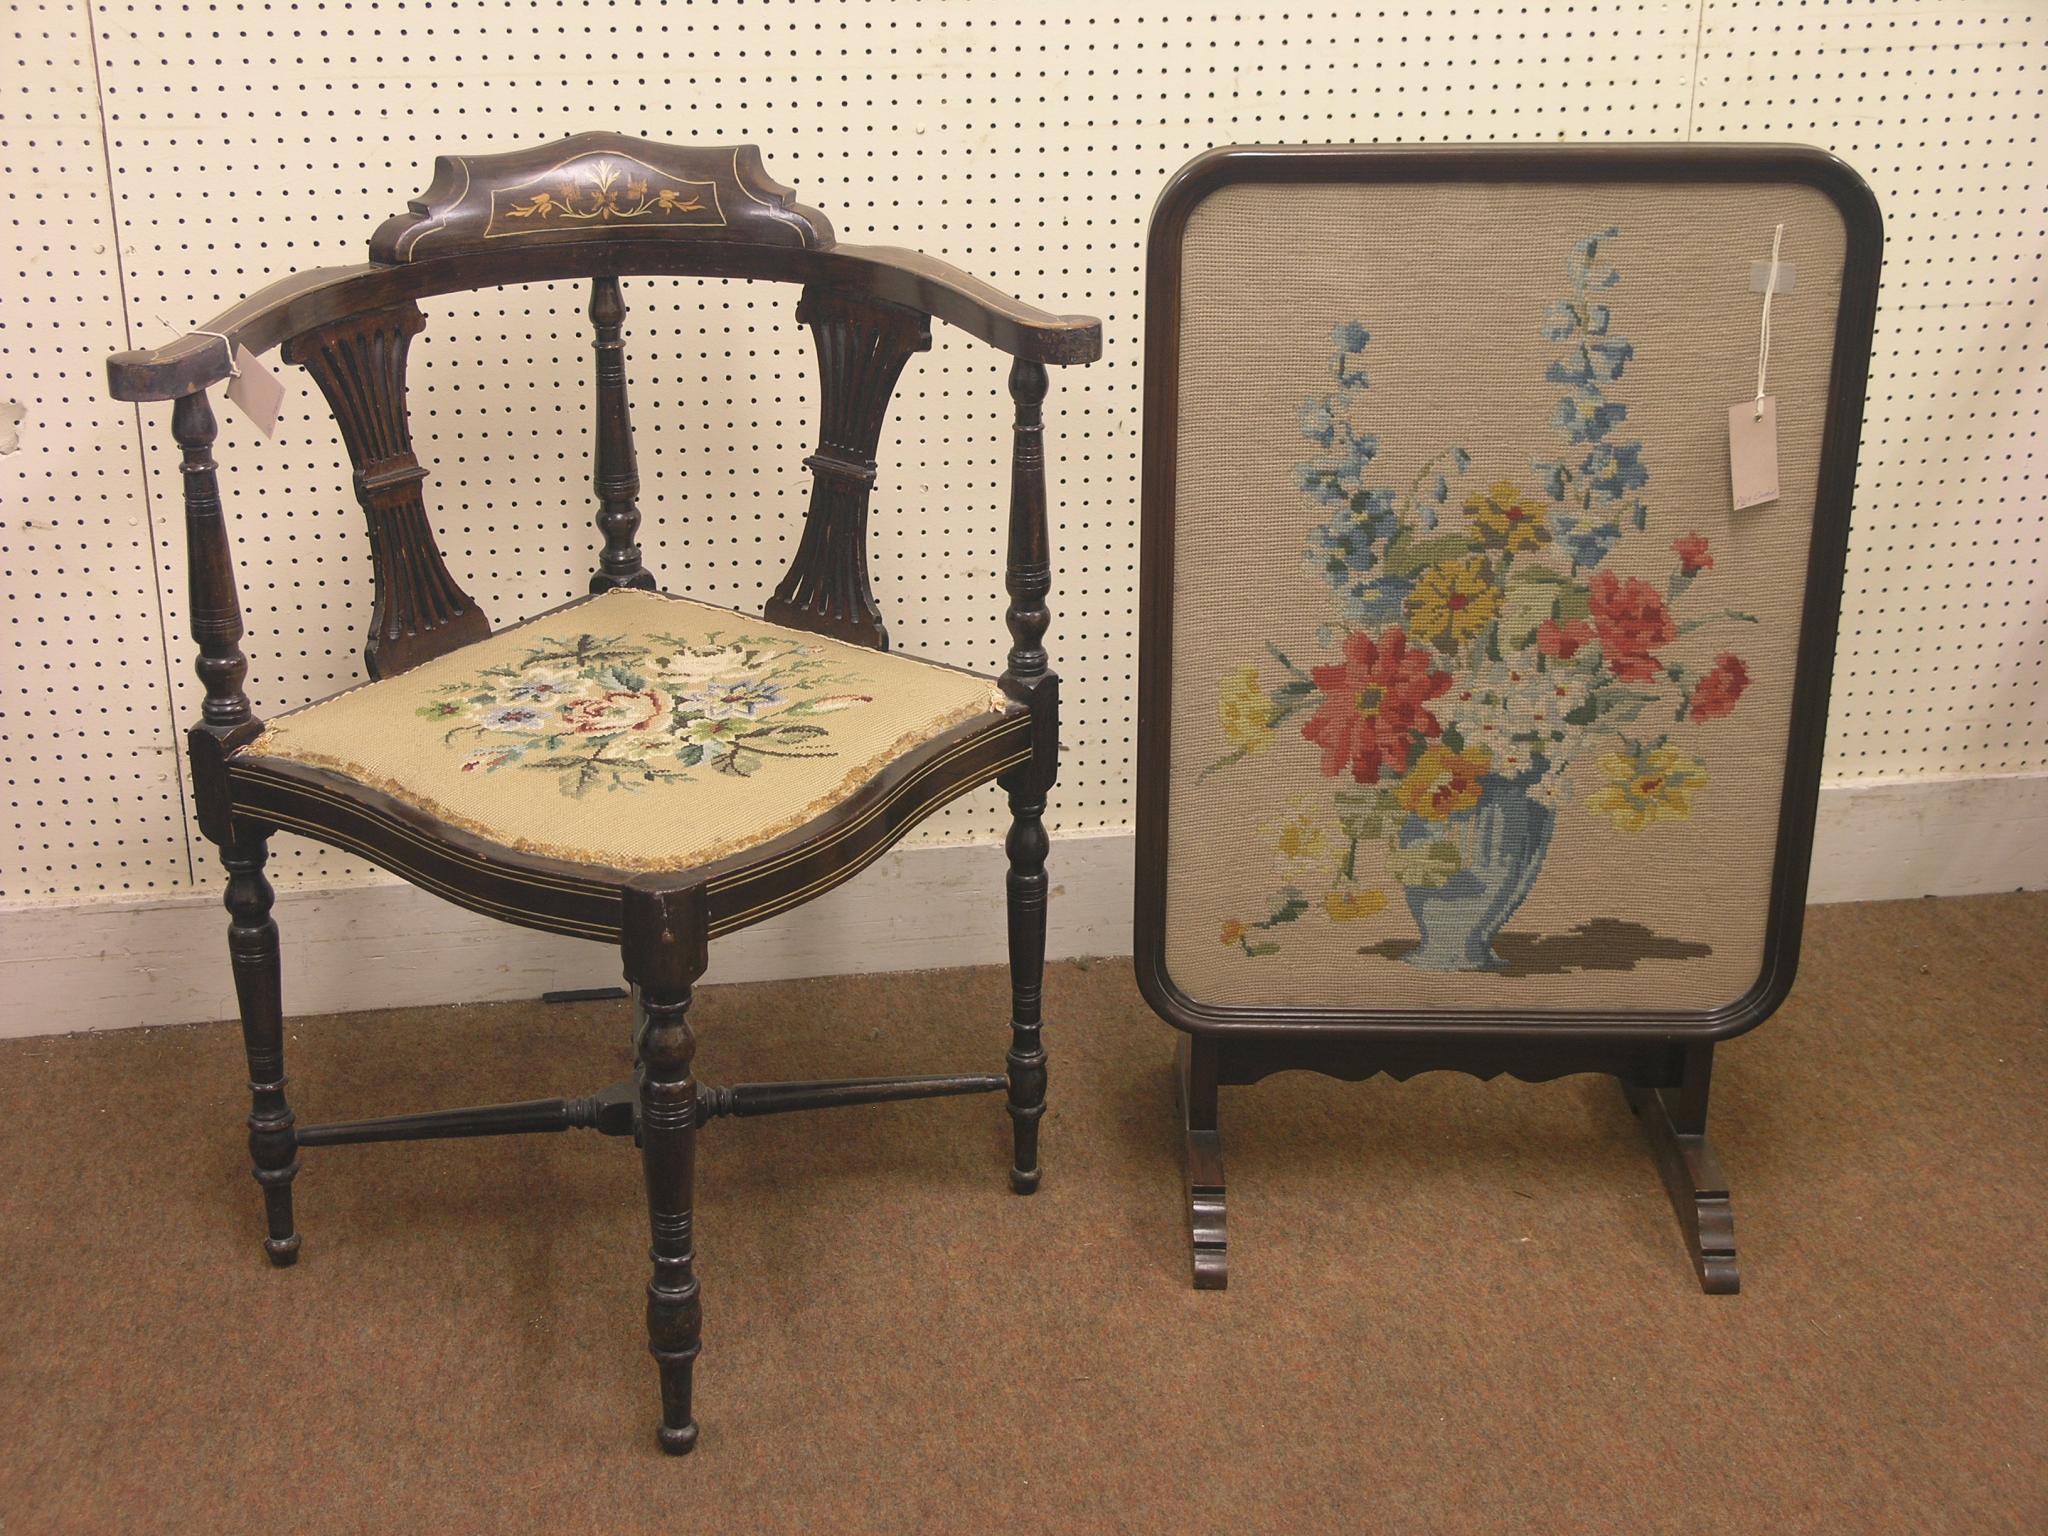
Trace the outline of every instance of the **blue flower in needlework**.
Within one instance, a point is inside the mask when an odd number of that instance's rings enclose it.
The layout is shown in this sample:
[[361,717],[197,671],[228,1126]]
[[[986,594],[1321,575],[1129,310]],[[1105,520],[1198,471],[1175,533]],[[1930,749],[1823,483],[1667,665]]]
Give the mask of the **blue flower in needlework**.
[[1619,402],[1602,402],[1597,396],[1573,395],[1560,400],[1554,412],[1553,423],[1571,442],[1588,443],[1597,442],[1627,417],[1627,406]]
[[1370,333],[1360,322],[1353,320],[1340,323],[1331,332],[1331,341],[1336,350],[1332,360],[1332,372],[1339,385],[1347,389],[1364,389],[1369,387],[1369,379],[1361,364],[1355,361],[1370,343]]
[[1353,498],[1353,508],[1312,530],[1303,556],[1307,565],[1324,577],[1343,602],[1347,617],[1360,624],[1385,624],[1398,618],[1413,586],[1413,578],[1397,578],[1379,571],[1381,551],[1401,526],[1393,491],[1369,488]]
[[1576,564],[1586,567],[1598,566],[1622,538],[1623,530],[1617,521],[1582,527],[1579,519],[1565,512],[1552,513],[1551,526],[1555,539],[1565,549]]
[[1329,447],[1333,444],[1338,428],[1337,421],[1328,403],[1322,400],[1311,400],[1304,403],[1301,412],[1301,430],[1304,438],[1323,447]]
[[1617,286],[1621,276],[1603,250],[1620,233],[1613,227],[1577,243],[1566,265],[1574,295],[1546,307],[1540,334],[1565,347],[1546,369],[1545,380],[1565,387],[1551,420],[1572,450],[1554,462],[1537,462],[1533,467],[1556,508],[1551,521],[1559,543],[1580,566],[1599,565],[1619,540],[1624,522],[1640,530],[1647,525],[1648,507],[1638,494],[1650,483],[1640,441],[1615,441],[1614,435],[1628,419],[1627,404],[1607,397],[1606,388],[1620,381],[1636,355],[1632,342],[1612,334],[1613,310],[1593,298],[1594,291]]
[[1581,466],[1581,474],[1597,493],[1611,499],[1619,499],[1631,491],[1645,487],[1649,480],[1648,471],[1641,461],[1641,442],[1624,444],[1599,443],[1590,449]]
[[[1299,464],[1295,471],[1296,483],[1301,490],[1332,508],[1359,509],[1359,498],[1367,493],[1365,471],[1378,455],[1380,444],[1376,435],[1355,433],[1346,423],[1332,422],[1331,441],[1341,436],[1341,457],[1334,462]],[[1304,422],[1308,421],[1310,413],[1304,410]]]

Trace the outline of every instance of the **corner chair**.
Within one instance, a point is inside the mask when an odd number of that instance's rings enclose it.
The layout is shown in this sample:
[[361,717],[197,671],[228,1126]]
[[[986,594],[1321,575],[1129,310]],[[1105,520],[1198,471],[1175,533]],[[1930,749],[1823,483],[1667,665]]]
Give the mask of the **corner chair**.
[[[1098,358],[1098,322],[1036,311],[944,263],[904,250],[838,245],[826,220],[768,177],[755,147],[675,146],[595,132],[513,154],[440,156],[430,188],[373,236],[368,264],[309,271],[277,282],[170,345],[111,358],[110,389],[122,401],[168,401],[182,462],[192,627],[205,701],[188,743],[198,823],[226,866],[230,950],[251,1079],[250,1148],[267,1215],[266,1254],[280,1268],[300,1255],[292,1191],[303,1147],[588,1128],[640,1144],[653,1237],[647,1328],[663,1395],[658,1444],[676,1455],[696,1446],[691,1377],[701,1334],[692,1209],[698,1128],[711,1117],[1004,1091],[1014,1140],[1011,1188],[1035,1191],[1047,1075],[1040,1033],[1048,845],[1041,818],[1057,766],[1057,682],[1044,647],[1051,579],[1042,421],[1048,367]],[[300,1126],[286,1097],[278,936],[265,868],[269,837],[282,828],[352,852],[454,903],[517,925],[619,944],[636,1006],[636,1077],[590,1096]],[[707,1088],[696,1080],[689,1004],[711,942],[850,880],[940,804],[992,780],[1007,790],[1012,1011],[1004,1072]],[[791,567],[759,618],[661,593],[637,543],[639,482],[627,402],[621,276],[736,277],[798,284],[820,364],[822,418],[805,527]],[[425,323],[417,301],[495,284],[588,279],[597,401],[593,477],[602,547],[586,595],[498,632],[445,565],[428,522],[405,406],[408,345]],[[266,722],[245,693],[244,630],[212,449],[217,429],[207,390],[231,375],[235,354],[273,349],[309,372],[334,413],[369,525],[375,592],[364,684]],[[997,678],[892,653],[867,575],[866,520],[883,417],[900,371],[929,341],[935,316],[1008,353],[1015,414],[1007,567],[1009,663]]]

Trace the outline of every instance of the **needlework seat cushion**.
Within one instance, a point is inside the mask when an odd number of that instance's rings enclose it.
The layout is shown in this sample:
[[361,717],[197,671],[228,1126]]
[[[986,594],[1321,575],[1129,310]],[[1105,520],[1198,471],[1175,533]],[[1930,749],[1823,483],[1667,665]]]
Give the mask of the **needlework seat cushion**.
[[742,851],[793,830],[847,799],[903,754],[981,716],[998,717],[1011,707],[990,678],[838,641],[679,597],[618,589],[576,602],[428,662],[274,719],[242,755],[327,769],[494,843],[555,858],[635,870],[689,868]]

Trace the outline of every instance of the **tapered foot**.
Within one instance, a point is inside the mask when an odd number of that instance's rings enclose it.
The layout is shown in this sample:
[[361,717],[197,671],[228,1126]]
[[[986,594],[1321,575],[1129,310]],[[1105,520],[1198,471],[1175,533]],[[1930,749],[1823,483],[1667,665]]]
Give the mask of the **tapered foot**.
[[284,1239],[265,1239],[264,1248],[272,1267],[285,1268],[295,1264],[300,1253],[301,1240],[297,1232]]
[[1227,1289],[1227,1247],[1222,1146],[1217,1120],[1217,1092],[1213,1044],[1183,1037],[1176,1051],[1176,1079],[1185,1139],[1185,1187],[1190,1220],[1193,1287],[1199,1290]]
[[1737,1294],[1739,1285],[1732,1206],[1728,1183],[1705,1131],[1682,1131],[1672,1102],[1682,1089],[1645,1087],[1623,1082],[1624,1093],[1643,1126],[1677,1216],[1701,1287],[1708,1294]]

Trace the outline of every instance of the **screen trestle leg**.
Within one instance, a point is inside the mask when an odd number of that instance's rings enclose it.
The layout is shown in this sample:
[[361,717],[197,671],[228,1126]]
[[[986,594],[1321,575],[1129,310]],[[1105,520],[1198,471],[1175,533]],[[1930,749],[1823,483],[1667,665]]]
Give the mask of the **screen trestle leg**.
[[1353,1082],[1383,1073],[1401,1080],[1429,1070],[1457,1070],[1485,1079],[1505,1074],[1531,1082],[1584,1073],[1604,1073],[1616,1077],[1645,1132],[1678,1219],[1700,1287],[1708,1294],[1734,1294],[1740,1289],[1729,1186],[1705,1129],[1714,1047],[1712,1042],[1677,1044],[1486,1037],[1452,1040],[1410,1034],[1382,1039],[1284,1036],[1256,1040],[1209,1033],[1185,1033],[1177,1043],[1174,1073],[1183,1127],[1193,1286],[1204,1291],[1226,1289],[1228,1278],[1224,1175],[1219,1113],[1219,1087],[1251,1085],[1278,1071],[1307,1070]]

